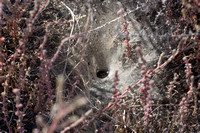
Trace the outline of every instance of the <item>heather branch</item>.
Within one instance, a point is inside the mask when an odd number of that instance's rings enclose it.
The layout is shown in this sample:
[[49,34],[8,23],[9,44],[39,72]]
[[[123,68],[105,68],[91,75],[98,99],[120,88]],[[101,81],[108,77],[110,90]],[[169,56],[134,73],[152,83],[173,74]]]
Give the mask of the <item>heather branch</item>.
[[38,82],[38,100],[37,107],[39,110],[41,103],[43,94],[45,90],[45,86],[47,86],[49,92],[51,88],[49,81],[49,75],[48,64],[46,54],[46,50],[44,50],[41,52],[40,61],[41,59],[40,72],[40,78]]
[[[155,68],[155,69],[148,73],[148,76],[150,76],[155,73],[159,71],[159,70],[164,68],[165,67],[174,59],[175,59],[175,58],[180,52],[180,47],[181,43],[180,42],[177,49],[168,59],[168,60],[163,63]],[[130,87],[126,88],[128,89],[122,93],[119,97],[121,98],[128,92],[134,88],[138,86],[137,85],[141,83],[144,79],[144,77],[141,79],[136,83]]]
[[21,111],[20,112],[20,108],[24,107],[23,106],[20,101],[20,94],[21,88],[17,89],[13,89],[13,93],[17,94],[16,95],[16,100],[15,98],[17,111],[15,113],[16,116],[18,116],[17,124],[17,128],[18,132],[22,133],[24,129],[23,128],[22,119],[23,121],[23,115]]
[[70,40],[70,39],[83,38],[85,35],[85,33],[80,33],[82,34],[76,34],[66,38],[62,40],[60,44],[57,49],[56,53],[54,55],[51,59],[50,62],[49,67],[50,69],[53,63],[56,59],[58,55],[61,50],[62,47],[65,43],[66,42]]
[[20,108],[24,107],[23,106],[21,102],[20,101],[21,93],[20,95],[21,89],[22,91],[25,84],[25,74],[26,68],[25,70],[26,65],[25,60],[25,53],[23,52],[25,52],[24,50],[20,57],[20,61],[23,62],[21,66],[19,65],[18,67],[20,68],[19,73],[18,87],[19,88],[13,89],[13,94],[14,92],[16,96],[15,101],[16,99],[16,105],[17,111],[15,113],[16,116],[18,116],[17,124],[17,128],[18,132],[22,133],[24,130],[23,124],[22,122],[23,118],[23,114],[21,110],[20,112]]
[[187,58],[188,57],[183,57],[183,61],[185,62],[186,71],[185,69],[186,77],[186,83],[187,83],[189,87],[189,91],[188,91],[186,96],[182,98],[182,99],[179,105],[180,107],[181,123],[182,121],[181,125],[182,124],[181,132],[184,132],[186,127],[187,127],[187,124],[185,120],[185,115],[187,114],[190,101],[192,97],[192,95],[194,92],[194,76],[192,74],[192,66],[189,62]]
[[130,46],[129,41],[130,41],[128,27],[127,18],[125,17],[127,17],[125,13],[124,14],[124,10],[121,3],[119,1],[118,3],[120,7],[120,10],[116,13],[119,15],[121,15],[121,24],[123,27],[122,33],[123,31],[125,38],[124,44],[125,43],[126,44],[127,52],[127,57],[130,58],[131,54]]
[[[35,20],[37,19],[39,15],[45,7],[49,4],[50,0],[45,0],[45,1],[41,6],[37,12],[37,9],[40,3],[40,0],[35,0],[34,3],[34,10],[33,10],[30,12],[31,16],[32,19],[31,24],[34,24]],[[34,17],[35,12],[36,14]],[[32,31],[31,29],[30,31]]]
[[0,79],[0,83],[2,83],[4,77],[2,76],[3,74],[4,67],[5,63],[4,65],[5,61],[5,58],[4,60],[5,56],[5,55],[2,50],[2,44],[5,39],[6,38],[2,37],[0,39],[0,76],[1,74]]
[[119,84],[118,71],[117,72],[116,70],[115,75],[113,79],[114,85],[112,86],[113,90],[113,101],[116,102],[118,101],[118,96],[119,94],[117,86]]
[[147,75],[148,69],[146,65],[146,61],[143,57],[141,50],[142,49],[138,46],[137,48],[136,46],[136,50],[138,54],[140,59],[142,61],[141,72],[142,76],[143,74],[143,78],[142,82],[143,86],[140,88],[140,92],[144,94],[141,97],[141,98],[144,102],[145,106],[144,104],[144,112],[145,110],[144,114],[145,116],[144,115],[145,126],[148,126],[149,124],[150,118],[152,117],[150,113],[151,111],[152,102],[151,98],[151,94],[148,92],[153,85],[154,80],[153,82],[153,80],[148,81],[150,77],[151,76]]

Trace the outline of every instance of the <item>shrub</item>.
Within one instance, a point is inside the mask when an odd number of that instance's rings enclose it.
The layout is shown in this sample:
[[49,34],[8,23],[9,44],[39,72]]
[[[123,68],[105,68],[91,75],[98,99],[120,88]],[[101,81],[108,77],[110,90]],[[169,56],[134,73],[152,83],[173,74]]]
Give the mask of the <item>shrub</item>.
[[200,84],[199,80],[200,74],[199,64],[200,56],[199,23],[199,8],[200,3],[196,0],[190,1],[185,0],[179,1],[172,1],[164,0],[160,1],[154,0],[146,2],[142,0],[132,1],[119,1],[111,0],[99,1],[95,0],[86,2],[77,0],[70,2],[66,0],[62,1],[52,0],[36,0],[32,1],[26,0],[21,1],[13,0],[8,1],[0,0],[0,25],[1,29],[0,36],[0,90],[1,94],[0,99],[0,132],[46,132],[50,133],[57,132],[174,132],[195,132],[199,131],[199,97]]

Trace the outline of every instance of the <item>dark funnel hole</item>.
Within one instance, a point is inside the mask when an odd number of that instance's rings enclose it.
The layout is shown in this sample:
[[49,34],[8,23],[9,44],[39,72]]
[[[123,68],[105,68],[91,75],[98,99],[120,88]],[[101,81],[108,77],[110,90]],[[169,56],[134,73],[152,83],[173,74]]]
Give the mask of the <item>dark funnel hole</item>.
[[96,76],[99,78],[103,79],[104,78],[108,76],[108,70],[104,69],[100,70],[97,70]]

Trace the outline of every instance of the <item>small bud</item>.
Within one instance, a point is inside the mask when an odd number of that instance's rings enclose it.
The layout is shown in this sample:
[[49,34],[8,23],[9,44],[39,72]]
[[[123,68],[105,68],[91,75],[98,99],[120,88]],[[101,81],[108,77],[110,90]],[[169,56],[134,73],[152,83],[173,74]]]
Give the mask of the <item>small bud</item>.
[[149,83],[150,87],[151,86],[154,84],[154,80],[150,80]]
[[13,89],[13,93],[15,93],[15,94],[20,92],[20,89]]
[[20,126],[18,126],[17,129],[19,131],[23,128]]
[[5,96],[5,92],[3,92],[1,94],[3,98]]
[[141,53],[141,48],[142,47],[138,46],[137,45],[136,50],[138,53]]
[[141,70],[141,73],[143,76],[146,72],[146,70]]
[[0,40],[2,43],[5,39],[5,37],[1,37]]
[[146,65],[142,65],[141,68],[141,69],[145,70],[146,69]]
[[122,12],[121,8],[118,12],[117,10],[117,15],[120,15]]
[[20,112],[21,111],[16,111],[15,114],[17,116],[19,116]]
[[21,108],[23,106],[20,102],[20,104],[16,104],[16,108]]
[[8,87],[8,81],[6,80],[4,85],[7,87]]
[[190,77],[191,81],[194,81],[194,76],[193,75]]
[[35,129],[34,128],[33,133],[39,133],[41,132],[37,129]]
[[186,61],[187,59],[186,55],[184,58],[183,56],[183,60]]

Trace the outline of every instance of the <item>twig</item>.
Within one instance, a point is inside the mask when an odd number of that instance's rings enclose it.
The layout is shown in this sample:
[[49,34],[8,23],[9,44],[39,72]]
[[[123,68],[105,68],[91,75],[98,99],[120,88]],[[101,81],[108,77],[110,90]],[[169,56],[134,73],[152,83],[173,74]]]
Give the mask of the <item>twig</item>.
[[69,126],[65,128],[65,129],[60,132],[61,133],[63,133],[71,129],[72,128],[73,128],[79,124],[86,119],[86,117],[90,115],[92,113],[92,109],[89,110],[80,118],[73,123]]

